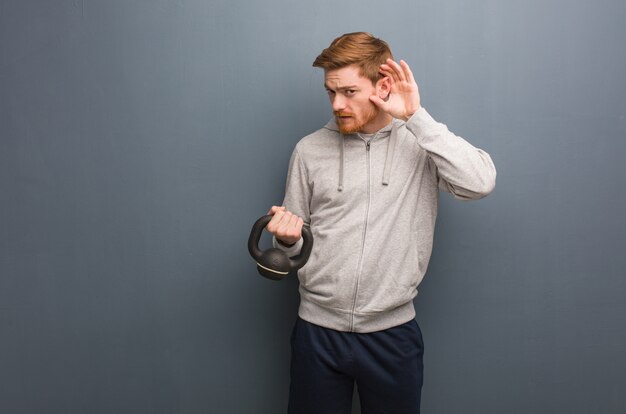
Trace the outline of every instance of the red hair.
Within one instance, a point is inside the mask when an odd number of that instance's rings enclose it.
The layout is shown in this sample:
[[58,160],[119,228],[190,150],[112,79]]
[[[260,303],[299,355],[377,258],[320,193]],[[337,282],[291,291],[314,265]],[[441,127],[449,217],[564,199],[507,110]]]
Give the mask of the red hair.
[[328,48],[324,49],[320,55],[315,59],[312,66],[322,68],[326,71],[331,70],[338,69],[355,64],[359,69],[360,75],[369,79],[374,85],[382,76],[379,72],[380,65],[386,62],[388,58],[394,59],[390,49],[386,42],[373,36],[369,33],[363,32],[354,32],[345,34],[335,39]]

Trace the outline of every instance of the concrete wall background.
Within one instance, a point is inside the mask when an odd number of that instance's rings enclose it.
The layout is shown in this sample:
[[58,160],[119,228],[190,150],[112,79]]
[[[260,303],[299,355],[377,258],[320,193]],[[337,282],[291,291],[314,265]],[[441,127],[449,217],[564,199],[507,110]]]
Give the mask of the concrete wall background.
[[442,195],[433,259],[415,302],[426,345],[423,411],[431,413],[624,413],[626,380],[625,219],[626,89],[626,4],[620,1],[397,1],[386,3],[367,1],[176,1],[2,0],[0,10],[0,411],[8,413],[284,413],[288,387],[289,337],[298,303],[296,278],[274,284],[258,277],[245,247],[251,224],[273,204],[281,203],[288,158],[297,140],[325,123],[330,115],[320,72],[310,66],[314,58],[336,35],[364,29],[388,41],[397,57],[409,61],[420,87],[423,104],[436,119],[491,154],[498,169],[498,188],[489,198],[467,204]]

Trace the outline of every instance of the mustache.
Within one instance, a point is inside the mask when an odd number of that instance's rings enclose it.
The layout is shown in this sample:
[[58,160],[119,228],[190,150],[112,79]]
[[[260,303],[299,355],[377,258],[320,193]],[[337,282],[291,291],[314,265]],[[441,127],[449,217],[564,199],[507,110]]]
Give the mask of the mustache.
[[355,115],[351,113],[341,112],[337,112],[335,111],[333,112],[334,116],[342,117],[346,116],[348,117],[352,117]]

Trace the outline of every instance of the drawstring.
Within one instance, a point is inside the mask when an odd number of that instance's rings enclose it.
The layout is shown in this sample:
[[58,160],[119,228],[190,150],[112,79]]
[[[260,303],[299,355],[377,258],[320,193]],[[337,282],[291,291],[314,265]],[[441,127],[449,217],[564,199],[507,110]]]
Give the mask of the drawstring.
[[[395,122],[392,126],[385,161],[382,183],[383,186],[388,186],[395,148],[397,140],[397,128]],[[338,189],[339,192],[343,191],[345,160],[345,138],[342,134],[339,141],[340,151],[339,180]],[[380,131],[370,139],[374,140]],[[358,133],[357,135],[363,139]]]
[[397,137],[396,125],[394,124],[390,135],[385,162],[382,184],[386,186],[389,184],[389,177],[395,148],[396,144]]
[[341,135],[340,138],[340,157],[339,178],[339,183],[338,190],[339,192],[343,191],[344,166],[344,155],[345,139],[343,135]]

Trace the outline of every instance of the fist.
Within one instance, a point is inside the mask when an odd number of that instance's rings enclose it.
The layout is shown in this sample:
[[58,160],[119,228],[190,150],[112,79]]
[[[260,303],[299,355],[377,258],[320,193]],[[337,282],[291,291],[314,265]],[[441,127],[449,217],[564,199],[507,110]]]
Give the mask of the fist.
[[267,214],[273,216],[269,223],[267,224],[266,229],[268,231],[276,237],[276,239],[286,245],[294,245],[301,237],[301,230],[304,223],[302,219],[290,212],[283,206],[272,206],[272,207]]

